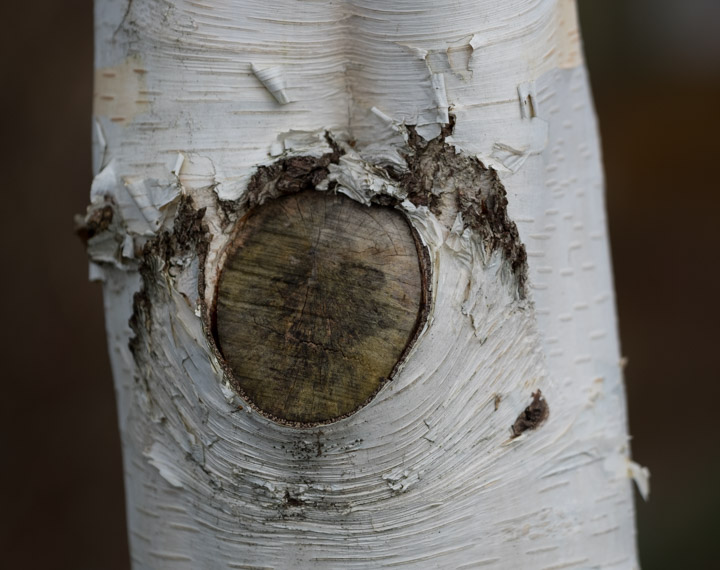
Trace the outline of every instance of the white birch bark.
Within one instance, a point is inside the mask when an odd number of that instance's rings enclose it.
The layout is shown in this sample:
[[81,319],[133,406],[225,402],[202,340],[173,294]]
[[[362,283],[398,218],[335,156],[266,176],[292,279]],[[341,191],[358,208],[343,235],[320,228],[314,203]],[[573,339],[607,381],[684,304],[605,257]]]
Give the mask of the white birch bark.
[[[108,337],[116,388],[123,447],[131,555],[135,568],[636,568],[631,476],[645,488],[646,474],[630,460],[603,199],[599,146],[572,0],[274,0],[96,0],[95,172],[89,213],[91,276],[104,282]],[[433,303],[427,324],[400,372],[369,404],[348,418],[315,428],[297,428],[272,422],[241,400],[227,382],[201,322],[231,228],[220,201],[242,200],[255,169],[290,155],[319,156],[330,151],[326,131],[344,151],[325,183],[364,203],[379,194],[397,197],[431,253]],[[462,223],[462,217],[443,196],[453,196],[463,181],[439,176],[432,186],[445,206],[440,215],[409,203],[405,190],[379,166],[407,169],[409,124],[428,141],[439,136],[452,115],[456,122],[446,144],[496,170],[507,192],[509,212],[527,252],[527,296],[519,295],[500,252],[485,249]],[[204,259],[191,247],[174,249],[141,281],[142,247],[171,227],[183,194],[205,210],[210,246]],[[550,407],[548,420],[514,438],[511,427],[539,388]],[[106,205],[113,211],[112,221],[98,222]],[[154,291],[148,298],[132,298],[144,286]],[[135,310],[135,332],[128,325]]]

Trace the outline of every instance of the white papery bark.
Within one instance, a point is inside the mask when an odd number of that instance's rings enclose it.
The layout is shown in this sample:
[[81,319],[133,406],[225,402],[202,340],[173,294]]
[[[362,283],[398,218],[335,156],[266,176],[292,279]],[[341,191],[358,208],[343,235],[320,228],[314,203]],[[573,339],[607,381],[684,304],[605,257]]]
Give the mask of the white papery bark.
[[[603,568],[636,568],[630,476],[645,484],[644,472],[630,461],[604,210],[598,140],[572,0],[275,0],[134,0],[130,2],[96,0],[95,176],[90,214],[110,203],[115,213],[111,224],[90,239],[91,275],[104,281],[107,324],[123,443],[131,555],[136,568]],[[435,138],[454,115],[454,132],[445,142],[497,170],[528,257],[528,296],[518,296],[499,252],[487,253],[464,227],[450,205],[441,216],[406,201],[401,205],[430,250],[433,269],[433,305],[427,325],[400,373],[371,403],[347,419],[307,430],[280,425],[259,415],[229,388],[202,328],[203,301],[210,301],[217,267],[231,228],[219,205],[241,199],[256,168],[292,155],[319,156],[330,151],[326,131],[345,152],[330,170],[338,190],[364,203],[377,193],[404,198],[404,191],[378,166],[406,167],[409,124],[426,140]],[[144,244],[171,227],[182,194],[206,209],[204,221],[211,236],[205,259],[190,248],[180,251],[150,278],[157,294],[147,297],[140,329],[129,328]],[[514,439],[510,428],[539,388],[551,408],[548,421]],[[433,193],[456,192],[458,181],[435,179]],[[128,344],[141,328],[140,348],[132,354]],[[205,300],[198,296],[198,280],[204,280]]]

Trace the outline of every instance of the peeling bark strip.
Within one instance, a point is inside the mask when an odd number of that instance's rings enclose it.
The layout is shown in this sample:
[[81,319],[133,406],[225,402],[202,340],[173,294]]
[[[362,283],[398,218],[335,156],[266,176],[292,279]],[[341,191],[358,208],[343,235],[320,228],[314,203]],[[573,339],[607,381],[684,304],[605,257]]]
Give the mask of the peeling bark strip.
[[221,352],[230,367],[234,386],[265,414],[273,418],[307,425],[331,421],[353,412],[370,400],[393,374],[419,327],[425,296],[418,246],[406,218],[393,209],[375,206],[369,208],[341,195],[308,191],[268,202],[243,218],[219,280],[216,308],[217,338]]

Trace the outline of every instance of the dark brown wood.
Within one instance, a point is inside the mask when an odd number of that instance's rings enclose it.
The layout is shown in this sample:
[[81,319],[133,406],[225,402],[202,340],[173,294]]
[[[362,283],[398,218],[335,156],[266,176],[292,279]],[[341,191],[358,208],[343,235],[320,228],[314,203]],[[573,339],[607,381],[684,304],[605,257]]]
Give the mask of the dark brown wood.
[[344,417],[366,404],[390,377],[414,337],[423,312],[423,268],[416,239],[404,215],[388,207],[364,206],[344,196],[312,190],[270,201],[250,212],[240,223],[219,279],[216,308],[217,340],[222,354],[232,372],[234,385],[259,411],[282,421],[303,424],[317,424]]

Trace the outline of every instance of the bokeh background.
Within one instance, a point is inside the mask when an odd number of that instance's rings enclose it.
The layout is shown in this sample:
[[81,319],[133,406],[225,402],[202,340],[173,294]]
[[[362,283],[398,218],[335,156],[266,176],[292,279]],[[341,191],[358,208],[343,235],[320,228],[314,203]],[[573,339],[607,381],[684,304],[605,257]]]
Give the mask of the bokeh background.
[[[720,3],[710,0],[579,0],[581,24],[603,141],[610,227],[623,352],[629,359],[626,375],[634,458],[653,472],[650,502],[637,501],[641,561],[644,569],[716,568],[720,504],[720,391],[718,283],[720,275],[719,175],[714,169],[720,161]],[[121,457],[111,376],[106,353],[100,285],[88,283],[86,253],[73,233],[72,214],[85,211],[91,179],[90,134],[93,29],[91,0],[37,0],[7,3],[0,42],[2,46],[2,193],[0,277],[3,323],[0,332],[3,357],[0,439],[2,510],[0,518],[0,558],[5,569],[128,569]]]

